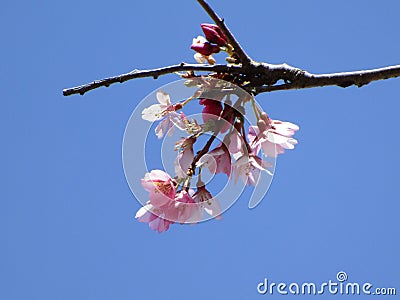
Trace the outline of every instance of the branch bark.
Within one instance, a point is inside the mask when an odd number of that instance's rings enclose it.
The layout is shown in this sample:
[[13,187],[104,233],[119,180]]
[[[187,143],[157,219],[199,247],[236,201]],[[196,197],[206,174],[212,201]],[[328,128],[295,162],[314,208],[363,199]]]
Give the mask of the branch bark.
[[[232,45],[240,63],[224,65],[212,65],[192,64],[180,63],[182,64],[147,70],[134,70],[128,73],[91,82],[87,84],[63,90],[63,95],[67,96],[75,94],[84,94],[88,91],[104,86],[108,87],[110,85],[117,82],[121,83],[135,78],[152,77],[155,79],[162,75],[186,71],[195,72],[208,72],[209,76],[217,75],[216,77],[222,79],[226,79],[242,87],[254,95],[265,92],[328,86],[338,86],[344,88],[353,85],[360,87],[374,81],[391,78],[400,77],[400,65],[396,65],[377,69],[348,72],[325,74],[313,74],[304,70],[284,64],[272,64],[255,62],[246,54],[224,22],[209,5],[205,0],[197,0],[202,7],[219,27],[227,37],[230,44]],[[284,80],[284,84],[277,84],[280,80]]]
[[215,23],[220,28],[227,38],[229,43],[233,46],[235,52],[239,58],[239,59],[243,65],[248,65],[250,64],[252,60],[251,59],[245,52],[226,25],[223,18],[220,18],[216,13],[209,5],[206,1],[202,0],[197,0],[202,7],[207,13]]
[[[244,89],[255,94],[266,92],[317,87],[332,86],[347,87],[354,85],[360,87],[374,81],[391,78],[400,77],[400,65],[391,66],[377,69],[347,72],[324,74],[315,74],[284,64],[276,65],[272,64],[251,62],[251,64],[246,66],[242,65],[213,65],[187,64],[183,63],[166,67],[147,70],[134,70],[128,73],[91,82],[87,84],[63,90],[63,95],[67,96],[75,94],[84,94],[88,91],[104,86],[108,86],[114,83],[120,83],[137,78],[152,77],[156,79],[160,76],[177,72],[192,71],[197,71],[208,72],[212,74],[234,74],[238,76],[239,80],[250,83],[243,86]],[[280,79],[287,83],[276,85]]]
[[400,65],[396,65],[374,69],[349,72],[345,72],[325,74],[313,74],[306,71],[295,76],[294,80],[285,84],[269,86],[263,86],[255,88],[255,94],[283,90],[299,89],[308,88],[330,86],[338,86],[344,88],[354,85],[360,87],[361,87],[374,81],[400,77]]
[[212,65],[192,64],[188,64],[182,63],[178,65],[175,65],[159,68],[147,70],[141,70],[135,69],[128,73],[123,74],[116,76],[93,81],[93,82],[79,86],[63,90],[63,95],[66,96],[77,94],[83,95],[89,91],[103,86],[107,87],[114,83],[122,83],[126,81],[138,78],[151,77],[155,79],[162,75],[185,71],[198,71],[221,72],[225,72],[232,68],[225,65]]

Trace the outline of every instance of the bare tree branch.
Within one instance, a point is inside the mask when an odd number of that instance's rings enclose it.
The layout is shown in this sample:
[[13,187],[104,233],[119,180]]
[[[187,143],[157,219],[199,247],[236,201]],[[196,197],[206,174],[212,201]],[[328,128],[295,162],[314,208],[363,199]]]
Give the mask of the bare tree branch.
[[283,90],[299,89],[308,88],[328,86],[337,86],[345,88],[354,85],[361,87],[371,82],[379,80],[400,77],[400,65],[390,66],[376,69],[364,70],[360,71],[323,74],[313,74],[305,71],[296,75],[294,79],[287,83],[279,85],[256,87],[254,91],[256,94],[264,92],[269,92]]
[[223,18],[220,18],[216,13],[209,5],[206,1],[202,0],[197,0],[199,3],[215,23],[220,28],[227,38],[229,43],[233,46],[235,52],[239,58],[239,59],[243,65],[247,65],[251,63],[251,59],[245,52],[226,25]]
[[138,70],[136,69],[128,73],[116,76],[94,81],[90,83],[83,85],[63,90],[63,95],[67,96],[75,94],[80,94],[82,95],[89,91],[103,86],[107,87],[114,83],[122,83],[129,80],[137,78],[152,77],[155,79],[162,75],[185,71],[197,71],[220,72],[224,73],[229,72],[233,72],[240,73],[241,67],[237,66],[217,65],[188,64],[187,64],[183,63],[175,65],[159,68],[147,70]]
[[[128,73],[95,81],[87,84],[63,90],[63,95],[67,96],[75,94],[80,94],[82,95],[88,91],[104,86],[108,87],[110,85],[117,82],[121,83],[136,78],[152,77],[156,79],[162,75],[185,71],[201,71],[213,74],[217,74],[235,75],[237,83],[241,84],[243,88],[254,94],[274,91],[329,86],[347,87],[353,85],[360,87],[374,81],[391,78],[400,77],[400,65],[391,66],[377,69],[348,72],[325,74],[313,74],[303,70],[284,64],[277,65],[264,63],[257,63],[253,62],[248,66],[234,65],[212,65],[190,64],[180,63],[182,64],[147,70],[134,70]],[[277,85],[275,84],[281,80],[287,83]]]
[[[87,84],[63,90],[63,95],[68,96],[74,94],[84,94],[88,91],[104,86],[108,87],[110,85],[117,82],[121,83],[135,78],[152,77],[155,79],[162,75],[180,72],[192,72],[191,76],[195,76],[193,72],[208,72],[208,75],[228,80],[242,87],[254,95],[265,92],[316,87],[331,86],[347,87],[353,85],[360,87],[374,81],[396,77],[400,77],[400,65],[391,66],[378,69],[326,74],[315,74],[284,64],[277,65],[273,64],[255,62],[249,57],[241,47],[225,24],[223,19],[218,16],[205,0],[197,0],[204,9],[227,37],[228,41],[233,47],[236,54],[242,64],[214,65],[190,64],[182,63],[178,65],[174,65],[165,67],[147,70],[134,70],[128,73],[91,82]],[[284,84],[277,84],[280,80],[284,80]]]

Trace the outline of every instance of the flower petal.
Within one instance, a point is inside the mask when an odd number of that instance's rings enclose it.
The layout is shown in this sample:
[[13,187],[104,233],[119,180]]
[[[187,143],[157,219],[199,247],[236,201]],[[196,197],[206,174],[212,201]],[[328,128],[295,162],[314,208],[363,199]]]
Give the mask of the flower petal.
[[169,129],[173,130],[173,124],[170,120],[169,118],[165,118],[164,120],[159,123],[155,129],[155,132],[158,138],[160,139],[168,132],[169,136],[173,134],[173,132],[169,131]]
[[151,172],[145,174],[145,180],[156,181],[171,181],[172,179],[170,175],[164,171],[157,169],[153,170],[151,170]]
[[162,113],[164,110],[164,108],[159,104],[154,104],[149,107],[144,109],[142,112],[142,119],[152,122],[156,120],[158,120],[162,118]]
[[213,198],[203,203],[205,212],[211,216],[217,219],[217,220],[221,220],[222,219],[221,210],[220,206],[218,202],[215,198]]
[[169,94],[166,93],[162,91],[158,91],[156,95],[157,97],[158,102],[166,109],[167,107],[171,105],[171,103]]
[[279,134],[288,136],[292,136],[295,132],[299,130],[299,126],[295,124],[288,122],[284,122],[277,120],[273,120],[271,125],[275,127],[275,129]]
[[170,201],[172,201],[174,200],[170,197],[174,195],[166,195],[157,189],[155,189],[149,193],[149,200],[152,205],[159,208],[170,203]]
[[230,135],[229,140],[230,138],[230,142],[228,147],[229,151],[229,153],[235,154],[238,153],[243,154],[243,148],[242,146],[243,142],[242,138],[237,131],[233,131]]
[[173,112],[169,112],[168,115],[169,118],[173,125],[174,125],[181,130],[186,130],[187,128],[185,121],[186,117],[183,113],[184,112],[179,113]]
[[190,166],[193,161],[194,155],[193,149],[192,148],[188,148],[178,154],[174,162],[175,172],[176,176],[180,178],[186,178],[186,174]]
[[207,58],[203,55],[199,53],[195,53],[194,56],[194,57],[196,61],[197,62],[201,64],[205,64],[207,62]]
[[146,213],[150,212],[153,207],[154,206],[150,204],[146,204],[146,205],[141,207],[137,212],[135,216],[135,218],[142,218]]

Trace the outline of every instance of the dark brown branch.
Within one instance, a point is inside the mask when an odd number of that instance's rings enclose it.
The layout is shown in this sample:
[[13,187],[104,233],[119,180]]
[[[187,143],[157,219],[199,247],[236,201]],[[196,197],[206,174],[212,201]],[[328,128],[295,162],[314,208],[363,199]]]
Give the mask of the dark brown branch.
[[[63,90],[64,97],[74,94],[80,94],[82,95],[88,91],[104,86],[119,82],[121,83],[136,78],[151,77],[156,78],[162,75],[183,71],[203,71],[211,73],[232,74],[237,75],[238,79],[249,83],[242,87],[250,92],[256,94],[281,90],[286,90],[328,86],[335,85],[341,87],[347,87],[353,85],[360,87],[374,81],[391,78],[400,77],[400,65],[386,67],[378,69],[350,72],[326,74],[313,74],[303,70],[285,64],[277,65],[251,62],[251,64],[246,66],[234,65],[218,65],[182,64],[147,70],[134,70],[128,73],[100,80],[73,88]],[[284,80],[285,84],[275,85],[280,80]]]
[[244,65],[246,65],[250,64],[252,60],[251,59],[245,52],[226,25],[224,21],[224,19],[220,18],[216,13],[209,5],[206,1],[202,0],[197,0],[199,3],[216,24],[220,28],[227,38],[229,42],[233,47],[235,52],[239,58],[240,62]]
[[107,87],[114,83],[120,83],[137,78],[152,77],[155,79],[162,75],[185,71],[197,71],[220,72],[224,72],[233,71],[233,69],[238,69],[237,73],[241,67],[229,67],[226,65],[216,65],[186,64],[182,63],[178,65],[175,65],[159,68],[147,70],[138,70],[136,69],[128,73],[116,76],[94,81],[90,83],[83,85],[63,90],[63,95],[67,96],[75,94],[80,94],[82,95],[89,91],[103,86]]
[[196,164],[200,159],[203,156],[208,152],[213,142],[218,134],[218,131],[214,131],[213,135],[210,137],[206,144],[197,154],[194,158],[189,168],[188,173],[192,175],[194,175],[195,174]]
[[285,67],[293,74],[295,74],[292,80],[286,79],[289,83],[278,85],[264,86],[256,87],[254,91],[256,94],[264,92],[269,92],[283,90],[287,90],[308,88],[328,86],[337,86],[345,88],[353,85],[361,87],[374,81],[400,77],[400,65],[391,66],[375,69],[350,72],[345,72],[326,74],[313,74],[306,71],[300,72],[296,74],[295,70],[290,70],[288,69],[293,68],[289,66]]
[[[335,85],[341,87],[347,87],[353,85],[360,87],[373,81],[397,77],[400,77],[400,65],[391,66],[378,69],[350,72],[326,74],[313,74],[303,70],[285,64],[277,65],[265,63],[259,63],[254,61],[246,54],[225,24],[223,19],[220,18],[205,0],[197,0],[203,8],[220,28],[226,36],[229,42],[233,47],[236,54],[241,64],[221,65],[182,64],[147,70],[134,70],[128,73],[91,82],[87,84],[63,90],[63,95],[67,96],[75,94],[84,94],[88,91],[104,86],[108,87],[110,85],[117,82],[121,83],[135,78],[152,77],[155,79],[162,75],[187,71],[207,72],[211,75],[218,73],[217,78],[228,80],[242,87],[254,95],[265,92],[316,87],[330,86]],[[277,84],[280,80],[284,80],[285,84]]]

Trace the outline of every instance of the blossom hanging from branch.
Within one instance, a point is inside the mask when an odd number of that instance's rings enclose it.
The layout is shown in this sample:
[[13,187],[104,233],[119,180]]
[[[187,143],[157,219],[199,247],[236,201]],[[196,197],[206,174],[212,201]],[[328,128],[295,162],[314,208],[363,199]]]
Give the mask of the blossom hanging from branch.
[[[202,177],[206,171],[213,175],[222,174],[227,180],[252,186],[258,186],[262,174],[273,175],[271,160],[291,149],[294,149],[298,142],[293,136],[300,127],[290,122],[271,119],[256,102],[254,97],[260,93],[296,89],[329,86],[333,85],[345,88],[354,85],[360,87],[377,80],[400,77],[400,65],[361,71],[326,74],[316,74],[285,64],[272,64],[254,61],[243,49],[225,23],[204,0],[197,0],[215,24],[204,23],[200,25],[203,34],[194,38],[190,48],[195,51],[194,58],[198,64],[190,64],[184,63],[151,70],[134,70],[128,73],[95,81],[81,86],[63,90],[63,95],[84,94],[91,90],[137,78],[150,77],[156,79],[162,75],[176,73],[186,80],[185,84],[189,87],[195,87],[196,91],[187,99],[176,101],[162,89],[156,93],[157,101],[142,111],[142,119],[153,123],[158,122],[154,132],[158,139],[171,138],[177,131],[185,135],[175,143],[174,175],[161,170],[153,170],[145,174],[141,182],[142,186],[148,193],[148,199],[142,208],[137,212],[136,217],[140,222],[148,223],[150,228],[160,233],[167,230],[173,223],[199,223],[205,214],[212,218],[221,219],[222,209],[218,198]],[[191,118],[184,111],[190,103],[195,104],[202,115],[201,121]],[[246,124],[246,119],[249,113],[244,107],[250,105],[255,118],[255,124]],[[218,64],[213,54],[226,52],[225,64]],[[199,146],[207,135],[208,139],[203,145]]]
[[[171,132],[178,130],[181,135],[186,135],[175,142],[176,156],[174,160],[174,175],[161,170],[153,170],[145,174],[141,184],[148,193],[148,202],[137,212],[136,217],[140,222],[148,223],[151,229],[161,232],[168,230],[172,223],[197,223],[202,220],[204,214],[211,218],[221,219],[222,210],[218,199],[209,188],[210,181],[204,182],[202,178],[206,170],[213,177],[218,174],[225,175],[226,179],[238,183],[240,179],[243,184],[249,186],[257,186],[263,173],[272,176],[273,164],[267,160],[275,158],[287,149],[293,149],[298,142],[292,137],[299,128],[296,124],[271,119],[260,107],[251,95],[229,82],[218,79],[192,76],[187,73],[185,85],[196,88],[192,96],[183,101],[174,102],[165,91],[159,90],[155,97],[159,103],[150,105],[142,110],[142,119],[156,124],[153,133],[160,137],[167,133],[167,139],[171,138]],[[183,111],[189,103],[196,110],[202,110],[200,121],[192,120]],[[247,124],[246,119],[250,112],[246,112],[246,105],[250,107],[255,117],[255,125]],[[195,153],[195,146],[200,150]]]

